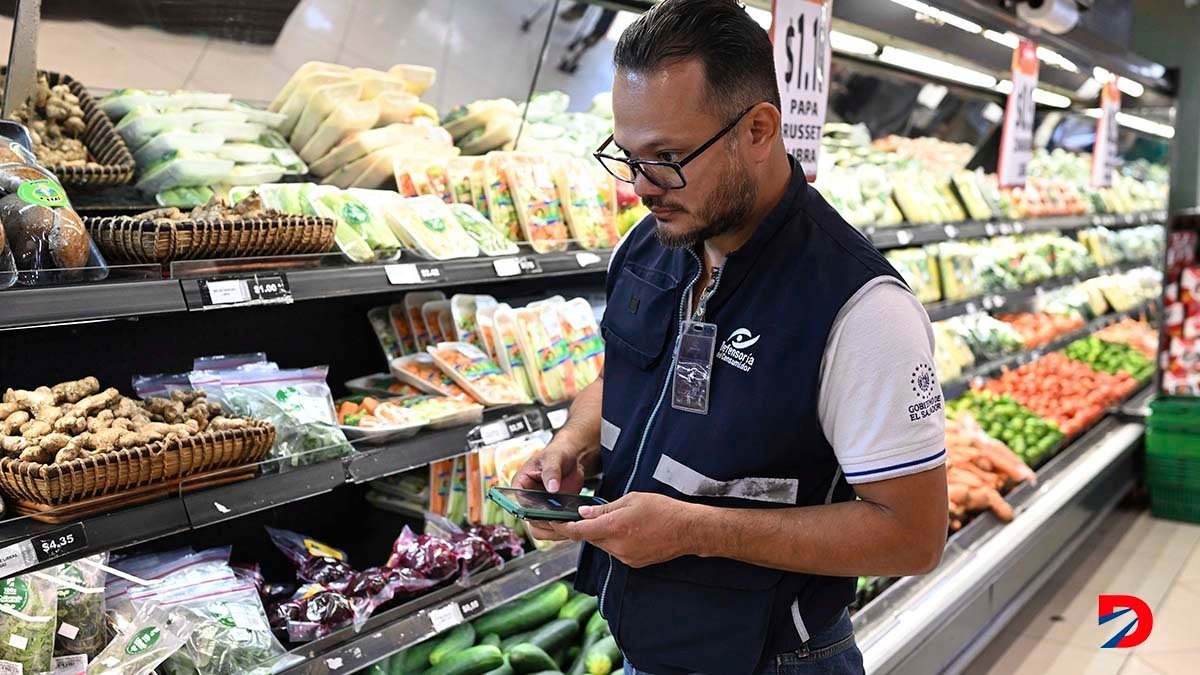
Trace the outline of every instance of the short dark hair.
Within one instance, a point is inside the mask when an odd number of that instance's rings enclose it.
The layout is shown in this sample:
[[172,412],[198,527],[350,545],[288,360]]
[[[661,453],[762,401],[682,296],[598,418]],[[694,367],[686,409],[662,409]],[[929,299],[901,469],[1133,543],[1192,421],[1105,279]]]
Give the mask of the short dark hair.
[[647,11],[626,29],[618,40],[613,57],[617,70],[646,73],[673,62],[694,58],[702,62],[709,91],[710,104],[716,110],[731,117],[747,107],[765,101],[781,109],[771,43],[767,32],[751,17],[740,3],[734,0],[665,0]]

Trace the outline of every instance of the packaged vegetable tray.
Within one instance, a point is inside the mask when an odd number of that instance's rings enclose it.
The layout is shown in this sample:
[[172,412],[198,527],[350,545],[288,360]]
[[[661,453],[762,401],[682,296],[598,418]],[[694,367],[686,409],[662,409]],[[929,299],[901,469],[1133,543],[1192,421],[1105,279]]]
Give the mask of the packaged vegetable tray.
[[483,163],[482,184],[487,205],[487,213],[490,220],[510,241],[519,242],[525,239],[522,229],[509,179],[505,167],[507,159],[505,153],[489,153]]
[[[491,339],[491,349],[497,363],[503,371],[511,375],[516,383],[532,398],[536,396],[533,376],[525,361],[525,356],[517,336],[519,331],[514,310],[508,304],[501,304],[489,312],[492,326]],[[481,319],[481,327],[486,320]]]
[[401,247],[400,241],[394,235],[387,223],[379,220],[377,211],[374,211],[353,194],[328,186],[317,186],[306,192],[311,207],[319,216],[333,219],[338,222],[339,247],[341,244],[340,236],[344,230],[344,226],[352,230],[371,250],[376,258],[393,259],[399,256]]
[[589,163],[579,158],[563,156],[557,156],[549,160],[554,166],[554,176],[563,213],[572,236],[581,247],[588,249],[606,249],[615,247],[620,237],[616,227],[616,216],[615,201],[606,201],[600,185],[601,180],[615,180],[605,172],[603,179]]
[[427,348],[435,363],[461,387],[477,400],[487,406],[527,403],[530,401],[512,379],[505,375],[495,363],[484,352],[474,345],[466,342],[444,342]]
[[435,430],[443,429],[456,426],[480,424],[483,417],[484,406],[473,401],[469,402],[461,399],[444,396],[420,396],[400,400],[399,404],[421,415],[429,421],[429,428]]
[[571,235],[564,220],[561,203],[551,170],[543,157],[520,153],[506,153],[503,166],[513,198],[515,209],[525,238],[536,252],[545,253],[566,250]]
[[575,388],[580,391],[595,380],[602,372],[604,360],[604,344],[590,304],[582,298],[575,298],[568,302],[552,304],[560,317],[563,334],[568,343],[573,364]]
[[563,335],[557,314],[551,306],[544,306],[514,310],[517,329],[517,340],[521,347],[523,358],[538,400],[545,405],[554,405],[573,398],[576,393],[573,364],[569,347]]
[[397,223],[409,236],[421,254],[435,260],[475,257],[479,255],[480,250],[476,240],[469,235],[449,208],[440,198],[430,195],[426,195],[402,200],[394,212]]
[[425,352],[393,359],[390,363],[391,372],[398,380],[412,385],[426,392],[455,399],[463,402],[474,403],[475,399],[446,374],[439,369],[430,355]]
[[440,291],[428,291],[426,292],[411,292],[405,295],[403,304],[413,338],[416,353],[423,353],[425,347],[436,343],[430,330],[424,321],[423,308],[426,303],[443,300],[447,297]]
[[514,255],[519,253],[519,247],[511,241],[476,209],[468,204],[455,203],[447,206],[459,224],[476,243],[484,254],[490,256]]

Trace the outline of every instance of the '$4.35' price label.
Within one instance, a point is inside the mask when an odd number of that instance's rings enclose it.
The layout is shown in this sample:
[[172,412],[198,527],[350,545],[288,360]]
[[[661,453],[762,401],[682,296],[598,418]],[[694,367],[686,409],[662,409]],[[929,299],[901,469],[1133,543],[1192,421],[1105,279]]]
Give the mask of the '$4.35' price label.
[[86,548],[87,544],[86,532],[82,523],[76,523],[65,528],[40,535],[34,536],[30,540],[39,563],[62,557]]

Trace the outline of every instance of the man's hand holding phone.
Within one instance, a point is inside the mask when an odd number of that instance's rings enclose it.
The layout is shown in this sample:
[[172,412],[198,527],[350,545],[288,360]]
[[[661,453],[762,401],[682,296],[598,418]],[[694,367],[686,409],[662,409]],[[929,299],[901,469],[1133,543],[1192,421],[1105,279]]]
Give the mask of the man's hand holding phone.
[[[543,450],[529,459],[522,467],[513,481],[513,486],[521,489],[543,491],[555,493],[578,494],[582,489],[585,478],[585,471],[580,462],[581,451],[577,445],[571,441],[568,434],[560,432]],[[527,522],[532,535],[539,540],[563,540],[568,538],[561,528],[561,523],[531,520]]]

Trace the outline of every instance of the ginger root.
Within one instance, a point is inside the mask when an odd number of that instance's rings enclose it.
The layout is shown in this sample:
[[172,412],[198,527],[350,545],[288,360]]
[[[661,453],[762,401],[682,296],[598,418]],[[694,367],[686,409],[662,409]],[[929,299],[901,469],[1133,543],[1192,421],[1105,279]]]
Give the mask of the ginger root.
[[0,434],[7,435],[13,435],[17,434],[21,426],[32,420],[30,414],[22,409],[9,415],[0,426]]
[[115,404],[109,407],[113,414],[117,418],[131,418],[139,414],[143,410],[132,399],[121,397]]
[[60,418],[53,423],[53,428],[55,432],[59,432],[74,436],[87,431],[88,425],[88,420],[83,417],[78,417],[68,414]]
[[65,434],[59,433],[52,433],[43,437],[39,442],[39,446],[42,450],[52,454],[66,447],[71,442],[71,437]]
[[9,416],[19,410],[19,406],[14,402],[8,402],[4,403],[0,403],[0,420],[4,420]]
[[55,397],[56,404],[71,403],[76,403],[86,397],[97,393],[101,390],[99,382],[93,375],[78,380],[60,383],[53,386],[51,390]]
[[52,433],[52,426],[46,422],[38,420],[34,420],[22,425],[22,436],[27,439],[35,440]]
[[37,411],[34,418],[37,420],[46,422],[52,425],[64,415],[64,411],[56,405],[51,406],[46,406]]
[[208,426],[208,430],[213,431],[221,431],[245,428],[249,424],[247,420],[243,418],[230,418],[222,416],[218,416],[210,420]]
[[93,417],[87,419],[87,431],[94,433],[102,431],[111,428],[115,418],[114,413],[110,410],[102,410]]
[[74,415],[89,417],[110,406],[120,398],[119,392],[114,388],[109,388],[100,393],[88,396],[75,403],[71,411]]
[[21,453],[24,449],[30,445],[29,440],[19,436],[5,436],[0,441],[0,447],[6,454],[15,455]]
[[15,403],[20,409],[28,411],[36,415],[43,407],[55,406],[54,395],[48,387],[39,387],[33,391],[23,390],[9,390],[5,397],[5,402]]
[[174,423],[184,420],[185,407],[183,402],[164,398],[150,398],[146,403],[145,407],[155,421],[160,421],[168,423]]

